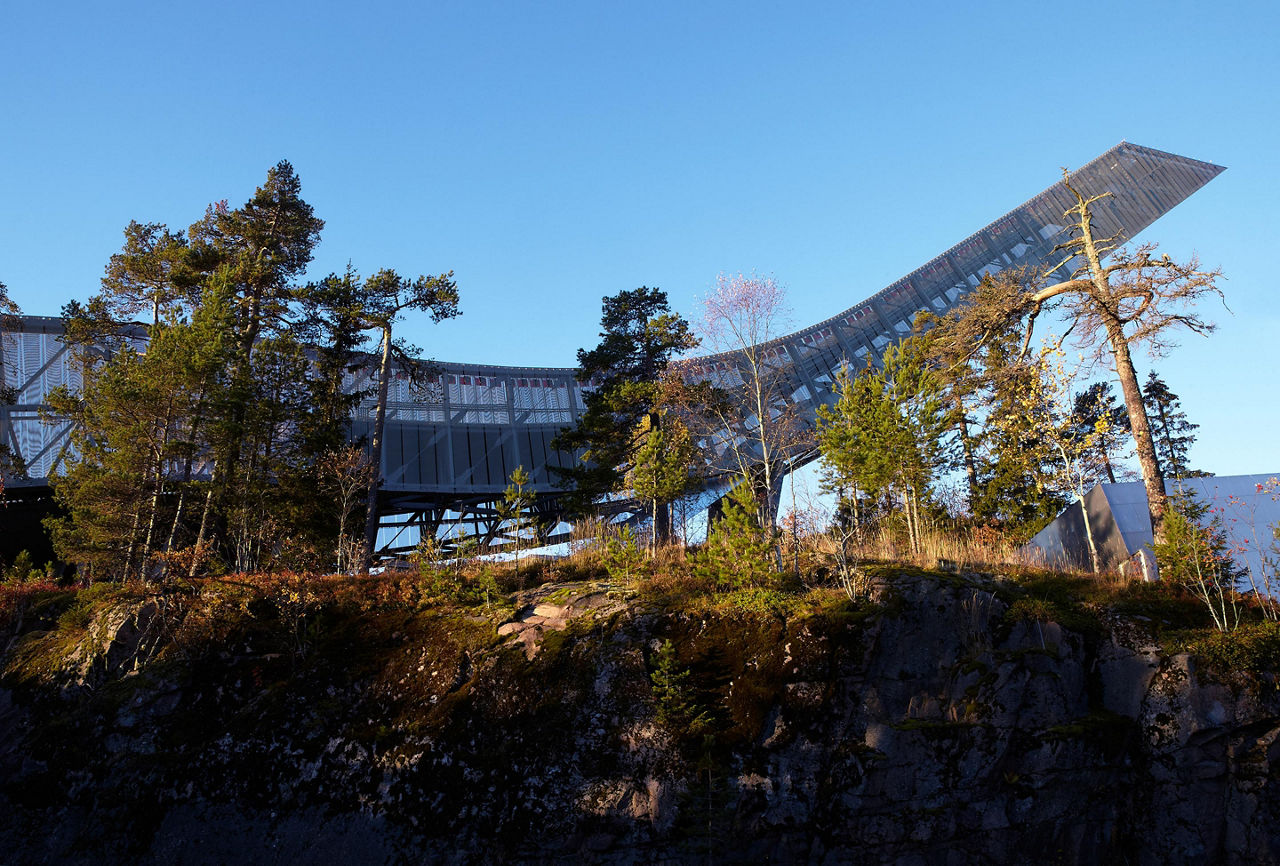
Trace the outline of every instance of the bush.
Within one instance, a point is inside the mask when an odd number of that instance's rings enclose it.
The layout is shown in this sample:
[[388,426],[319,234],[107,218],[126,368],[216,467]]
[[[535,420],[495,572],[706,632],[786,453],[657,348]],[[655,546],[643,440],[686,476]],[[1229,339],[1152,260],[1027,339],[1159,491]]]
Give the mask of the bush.
[[417,571],[416,589],[419,603],[451,603],[469,606],[489,605],[493,599],[501,594],[496,579],[496,571],[493,565],[486,563],[477,568],[451,570],[439,544],[433,537],[422,541],[409,559]]
[[40,579],[46,576],[47,569],[37,568],[29,551],[24,549],[16,555],[12,563],[3,570],[3,579],[8,582],[19,583]]
[[694,576],[712,581],[722,589],[733,590],[749,587],[761,587],[771,582],[776,576],[772,560],[774,548],[771,529],[767,530],[759,526],[755,518],[755,504],[748,484],[740,483],[731,492],[724,508],[724,515],[711,529],[705,547],[691,556]]
[[1164,520],[1164,542],[1153,545],[1162,579],[1187,588],[1207,607],[1219,631],[1230,631],[1239,624],[1240,614],[1234,589],[1240,571],[1230,556],[1230,546],[1220,522],[1220,516],[1188,493],[1180,493],[1170,497]]
[[1039,623],[1057,621],[1058,613],[1053,604],[1042,599],[1022,598],[1013,602],[1004,614],[1004,619],[1009,623],[1024,622],[1035,622]]
[[690,673],[688,669],[679,670],[675,649],[670,640],[666,640],[661,645],[653,660],[654,664],[650,677],[656,708],[657,721],[679,738],[699,735],[711,727],[710,715],[698,707],[689,684]]
[[603,560],[604,567],[612,580],[630,581],[640,576],[641,569],[645,561],[645,553],[640,549],[637,537],[630,526],[624,526],[615,534],[606,538]]
[[1209,667],[1222,672],[1243,671],[1253,673],[1268,672],[1280,672],[1280,624],[1271,620],[1260,623],[1243,625],[1230,632],[1216,632],[1188,642],[1187,648]]
[[798,597],[773,588],[748,587],[720,596],[724,604],[735,609],[757,613],[764,613],[782,617],[789,616],[803,604]]

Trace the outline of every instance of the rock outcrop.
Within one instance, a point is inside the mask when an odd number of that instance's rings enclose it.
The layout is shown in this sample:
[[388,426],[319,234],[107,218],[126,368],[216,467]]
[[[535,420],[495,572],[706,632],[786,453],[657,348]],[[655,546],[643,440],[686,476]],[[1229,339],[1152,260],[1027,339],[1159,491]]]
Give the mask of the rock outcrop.
[[[1086,626],[1010,616],[999,582],[974,576],[902,574],[875,584],[871,601],[856,605],[831,600],[800,613],[672,610],[599,586],[546,587],[520,598],[508,615],[336,605],[290,618],[282,608],[238,602],[219,617],[167,597],[104,606],[71,641],[67,628],[29,631],[14,642],[0,699],[0,861],[11,863],[308,863],[529,862],[1098,863],[1280,863],[1280,696],[1273,675],[1206,674],[1189,655],[1165,653],[1140,624],[1105,613]],[[668,641],[676,666],[660,690],[653,672]]]

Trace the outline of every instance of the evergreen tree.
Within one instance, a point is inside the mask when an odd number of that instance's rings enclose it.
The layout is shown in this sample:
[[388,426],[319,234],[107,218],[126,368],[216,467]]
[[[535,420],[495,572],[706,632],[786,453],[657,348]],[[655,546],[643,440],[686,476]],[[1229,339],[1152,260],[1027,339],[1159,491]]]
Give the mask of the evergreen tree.
[[344,451],[348,445],[349,421],[359,402],[370,393],[353,387],[354,373],[365,364],[368,324],[364,309],[367,299],[364,282],[349,264],[342,274],[332,273],[318,282],[309,285],[303,294],[295,333],[314,355],[312,373],[308,378],[310,411],[299,430],[299,440],[305,453],[314,459]]
[[841,372],[836,387],[837,401],[833,407],[818,409],[818,443],[829,468],[828,486],[851,491],[855,522],[860,520],[858,492],[865,493],[873,504],[889,493],[903,512],[912,549],[918,548],[921,526],[921,512],[929,486],[943,462],[941,441],[945,418],[940,381],[928,363],[922,338],[914,338],[886,350],[881,369],[868,368],[852,380],[847,370]]
[[156,326],[164,319],[180,319],[199,302],[199,281],[189,266],[189,248],[184,232],[171,232],[165,224],[132,222],[125,228],[125,243],[121,252],[113,255],[106,268],[99,295],[105,322],[114,323],[134,322],[141,314]]
[[1180,398],[1170,390],[1153,369],[1149,374],[1142,390],[1142,396],[1151,425],[1156,453],[1166,475],[1176,478],[1196,477],[1205,474],[1190,468],[1188,464],[1189,451],[1196,438],[1194,432],[1200,425],[1189,422],[1181,409]]
[[103,575],[152,574],[151,560],[183,550],[211,552],[227,567],[246,571],[285,557],[311,568],[330,558],[339,531],[322,490],[327,483],[320,466],[342,448],[355,396],[343,387],[367,328],[365,287],[352,271],[301,287],[295,282],[309,262],[323,224],[301,197],[300,181],[286,161],[269,170],[266,183],[239,209],[218,202],[184,236],[158,224],[130,223],[122,251],[111,258],[99,292],[85,304],[72,303],[64,312],[67,339],[85,364],[83,393],[56,395],[57,411],[76,420],[75,443],[58,494],[69,516],[57,527],[65,557],[95,563]]
[[[583,464],[559,469],[562,484],[574,491],[574,507],[582,511],[605,495],[626,489],[626,477],[644,440],[637,434],[642,419],[647,419],[650,431],[661,428],[662,420],[660,409],[661,379],[674,355],[697,344],[685,320],[670,310],[666,293],[656,288],[642,287],[603,299],[601,342],[593,349],[578,350],[578,380],[591,388],[584,393],[585,409],[574,428],[564,428],[551,444],[556,449],[580,455]],[[666,542],[670,529],[669,508],[658,508],[654,531],[658,543]]]
[[[658,426],[651,426],[648,415],[641,420],[637,437],[640,443],[635,452],[632,465],[626,476],[626,482],[637,499],[651,503],[654,526],[658,525],[662,512],[681,496],[696,488],[698,479],[695,473],[696,448],[688,428],[678,417],[660,409],[658,414],[661,420]],[[656,531],[652,540],[656,548],[658,540]]]
[[883,377],[873,368],[868,368],[855,377],[845,368],[838,374],[835,389],[837,400],[833,407],[821,406],[818,410],[817,440],[826,466],[826,483],[829,488],[848,491],[848,502],[855,522],[860,523],[864,517],[860,503],[865,499],[874,505],[892,488],[896,475],[896,453],[910,449],[910,434],[887,394]]
[[1062,382],[1072,381],[1058,358],[1049,358],[1045,352],[1033,359],[1011,359],[1002,369],[991,390],[992,401],[985,418],[986,455],[981,498],[974,515],[999,521],[1018,538],[1031,538],[1073,499],[1080,463],[1076,458],[1077,450],[1092,442],[1091,438],[1079,439],[1067,423]]
[[532,477],[522,466],[517,466],[509,476],[509,483],[499,507],[499,514],[507,529],[515,540],[515,574],[518,579],[520,575],[520,557],[524,534],[531,524],[530,513],[535,501],[534,493],[528,489]]
[[1038,424],[1030,421],[1022,406],[1024,395],[1037,388],[1037,369],[1025,362],[1023,349],[1026,339],[1019,317],[1018,274],[997,277],[985,276],[971,296],[969,304],[935,320],[925,317],[931,325],[929,355],[955,410],[949,416],[963,453],[969,484],[969,511],[977,519],[999,522],[1019,537],[1029,538],[1058,513],[1067,501],[1055,483],[1059,458]]
[[198,314],[194,322],[155,329],[144,354],[129,346],[85,366],[83,387],[78,394],[62,387],[47,397],[53,414],[70,420],[71,452],[64,475],[54,481],[55,496],[67,515],[51,522],[54,545],[61,560],[87,565],[89,578],[148,577],[151,557],[199,543],[189,532],[193,504],[200,500],[198,475],[209,454],[207,434],[214,423],[208,412],[217,399],[218,378],[226,356],[219,325]]
[[691,556],[694,574],[725,589],[765,586],[775,574],[773,553],[775,546],[773,527],[763,528],[758,521],[755,498],[748,483],[740,482],[732,488],[724,503],[723,516],[710,527],[706,543],[702,549]]
[[370,486],[366,506],[366,516],[362,571],[367,572],[372,563],[378,526],[377,493],[382,481],[381,455],[390,381],[394,366],[418,379],[423,368],[412,359],[418,352],[417,348],[395,340],[393,329],[406,310],[416,310],[429,313],[433,321],[437,322],[460,315],[458,291],[451,272],[430,277],[422,276],[409,280],[388,269],[383,269],[374,274],[364,285],[365,299],[360,311],[366,327],[373,328],[379,337],[378,349],[377,396],[370,452],[370,458],[375,474],[375,483]]
[[[295,465],[291,454],[282,454],[278,448],[297,450],[298,443],[279,436],[296,417],[285,417],[306,402],[289,386],[305,383],[309,375],[302,347],[293,329],[291,315],[304,290],[293,282],[304,273],[324,224],[301,196],[301,183],[289,162],[282,161],[268,171],[266,181],[242,207],[231,210],[224,200],[207,208],[204,218],[190,227],[187,264],[200,284],[203,303],[209,305],[211,293],[228,316],[233,354],[227,369],[219,419],[211,436],[214,460],[212,481],[214,513],[210,527],[216,547],[242,567],[254,566],[252,551],[261,547],[256,539],[244,536],[240,530],[253,530],[252,513],[244,510],[274,496],[267,488],[278,483],[270,471]],[[272,404],[283,397],[285,406]]]
[[1152,544],[1158,562],[1161,580],[1184,587],[1205,605],[1218,629],[1224,633],[1239,626],[1241,607],[1235,588],[1242,571],[1231,556],[1232,545],[1222,524],[1221,517],[1191,493],[1179,492],[1170,496],[1172,504],[1168,518],[1168,531],[1165,538]]
[[1089,446],[1082,456],[1088,483],[1095,483],[1103,479],[1112,484],[1116,483],[1115,462],[1122,452],[1129,430],[1129,421],[1126,409],[1117,403],[1109,382],[1097,382],[1074,396],[1070,420],[1072,435],[1079,442],[1088,442]]

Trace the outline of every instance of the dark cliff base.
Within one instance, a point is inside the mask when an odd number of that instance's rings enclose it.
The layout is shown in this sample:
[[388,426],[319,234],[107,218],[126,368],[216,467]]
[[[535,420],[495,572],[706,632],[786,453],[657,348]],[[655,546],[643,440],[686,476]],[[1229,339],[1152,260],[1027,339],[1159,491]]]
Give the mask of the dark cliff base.
[[1103,609],[1057,609],[1059,622],[1007,612],[1018,588],[979,577],[886,573],[862,604],[820,590],[785,602],[767,597],[752,610],[707,604],[679,610],[602,584],[547,587],[504,610],[409,605],[391,580],[312,584],[286,578],[217,583],[159,596],[101,588],[38,598],[7,625],[4,689],[0,690],[0,863],[812,862],[817,863],[1280,863],[1280,697],[1271,674],[1198,671],[1194,658],[1162,651],[1147,626]]

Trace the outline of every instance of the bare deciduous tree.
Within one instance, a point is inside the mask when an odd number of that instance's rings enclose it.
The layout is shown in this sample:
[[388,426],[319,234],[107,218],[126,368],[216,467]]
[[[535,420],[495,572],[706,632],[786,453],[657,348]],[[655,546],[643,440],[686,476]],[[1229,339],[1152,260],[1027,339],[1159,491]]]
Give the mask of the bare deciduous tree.
[[331,491],[337,494],[338,528],[336,553],[338,574],[351,573],[358,569],[363,545],[363,533],[353,532],[351,525],[354,515],[374,480],[374,467],[364,448],[354,444],[339,451],[327,453],[321,461],[320,469]]
[[1122,390],[1146,492],[1154,537],[1163,539],[1163,521],[1167,506],[1163,473],[1158,460],[1132,357],[1132,347],[1143,346],[1153,354],[1160,354],[1171,346],[1170,330],[1179,326],[1205,336],[1215,328],[1191,307],[1205,295],[1223,296],[1216,283],[1221,277],[1220,270],[1203,270],[1195,256],[1185,263],[1174,262],[1167,254],[1157,257],[1155,244],[1144,244],[1132,250],[1119,249],[1119,238],[1095,238],[1091,207],[1112,193],[1087,196],[1073,185],[1070,173],[1064,169],[1064,184],[1077,201],[1066,213],[1074,237],[1057,247],[1078,262],[1070,279],[1033,289],[1027,297],[1028,315],[1027,341],[1037,316],[1051,301],[1060,301],[1078,345],[1092,350],[1095,361],[1109,356]]
[[698,328],[703,344],[728,357],[712,363],[709,377],[711,384],[727,392],[740,394],[742,399],[721,402],[710,407],[714,429],[708,433],[733,469],[764,492],[757,499],[758,517],[762,526],[771,527],[775,521],[772,495],[778,487],[789,452],[802,440],[805,430],[788,395],[786,371],[792,361],[780,347],[767,345],[782,334],[791,317],[783,289],[773,277],[719,275],[716,289],[705,298],[703,316]]
[[[1172,345],[1171,331],[1179,326],[1204,336],[1215,328],[1194,310],[1194,304],[1206,295],[1224,296],[1217,286],[1221,271],[1202,269],[1195,256],[1185,263],[1174,262],[1167,254],[1158,256],[1152,243],[1124,250],[1118,237],[1096,238],[1092,207],[1111,193],[1088,196],[1073,185],[1071,174],[1064,169],[1064,184],[1077,202],[1065,212],[1072,237],[1055,249],[1066,254],[1066,260],[1052,265],[1042,274],[1009,271],[992,280],[985,280],[964,309],[944,319],[944,329],[956,355],[967,361],[1015,322],[1025,321],[1022,358],[1029,348],[1038,315],[1056,307],[1069,323],[1067,332],[1095,363],[1104,362],[1113,368],[1120,384],[1147,496],[1153,533],[1158,541],[1163,537],[1163,518],[1167,508],[1163,474],[1156,452],[1132,356],[1134,347],[1142,347],[1157,357]],[[1049,283],[1049,276],[1065,263],[1075,265],[1070,279]]]

